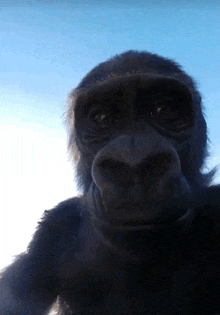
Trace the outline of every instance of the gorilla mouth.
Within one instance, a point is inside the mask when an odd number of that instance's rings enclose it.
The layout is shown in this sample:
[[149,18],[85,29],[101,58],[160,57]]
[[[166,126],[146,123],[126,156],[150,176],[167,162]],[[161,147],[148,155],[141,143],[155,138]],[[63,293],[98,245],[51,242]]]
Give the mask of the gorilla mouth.
[[170,218],[162,219],[158,219],[151,220],[139,219],[135,220],[135,219],[129,220],[123,221],[125,220],[114,220],[113,225],[118,228],[124,230],[142,230],[146,229],[151,230],[169,228],[174,227],[181,226],[185,224],[191,220],[193,213],[194,212],[190,209],[183,209],[184,213],[180,215],[181,214],[176,214],[169,217]]

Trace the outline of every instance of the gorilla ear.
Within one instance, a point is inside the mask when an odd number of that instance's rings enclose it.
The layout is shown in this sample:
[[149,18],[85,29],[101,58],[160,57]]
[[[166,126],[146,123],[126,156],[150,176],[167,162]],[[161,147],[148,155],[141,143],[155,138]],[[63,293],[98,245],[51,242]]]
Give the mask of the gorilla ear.
[[75,125],[74,123],[75,119],[74,111],[77,98],[78,97],[78,93],[76,89],[75,89],[70,92],[70,93],[66,102],[66,107],[64,115],[64,125],[66,126],[68,138],[68,152],[69,158],[72,162],[74,166],[78,164],[80,157],[80,153],[78,149],[76,144]]

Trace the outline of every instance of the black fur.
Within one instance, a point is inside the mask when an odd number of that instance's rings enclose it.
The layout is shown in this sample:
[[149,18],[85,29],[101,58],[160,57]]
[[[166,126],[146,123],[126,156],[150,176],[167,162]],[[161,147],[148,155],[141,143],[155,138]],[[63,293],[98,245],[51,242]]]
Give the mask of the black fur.
[[82,192],[82,196],[65,201],[50,211],[46,211],[30,244],[26,253],[21,254],[13,264],[5,269],[1,276],[0,287],[0,315],[33,315],[48,314],[53,304],[57,300],[58,314],[131,314],[220,314],[220,274],[219,270],[220,258],[220,232],[219,228],[220,214],[220,186],[211,186],[212,173],[204,175],[201,171],[207,152],[207,132],[201,104],[201,97],[193,81],[175,62],[147,52],[128,51],[100,64],[91,71],[70,95],[66,119],[69,135],[69,149],[74,162],[77,166],[77,180]]

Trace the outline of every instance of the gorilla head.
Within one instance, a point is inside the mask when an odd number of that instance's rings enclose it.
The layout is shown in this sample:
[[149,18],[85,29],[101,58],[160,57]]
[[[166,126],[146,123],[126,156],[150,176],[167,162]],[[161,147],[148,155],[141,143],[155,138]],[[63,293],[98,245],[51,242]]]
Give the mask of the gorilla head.
[[76,89],[71,93],[67,115],[67,123],[69,131],[69,148],[73,156],[78,156],[77,174],[79,183],[88,202],[100,225],[113,229],[133,230],[155,228],[181,224],[191,217],[192,212],[188,205],[191,196],[198,192],[208,181],[208,177],[203,175],[200,170],[206,154],[206,145],[207,141],[206,126],[201,107],[201,98],[192,79],[181,70],[180,66],[170,60],[145,52],[128,51],[100,64],[87,74]]

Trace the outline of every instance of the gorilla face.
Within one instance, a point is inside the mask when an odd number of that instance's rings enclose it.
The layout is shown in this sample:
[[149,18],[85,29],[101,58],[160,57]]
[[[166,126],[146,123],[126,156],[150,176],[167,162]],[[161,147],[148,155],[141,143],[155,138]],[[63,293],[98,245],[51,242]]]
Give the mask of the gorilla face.
[[147,76],[133,75],[117,78],[112,82],[104,82],[93,86],[85,92],[81,91],[78,96],[75,108],[75,127],[77,131],[77,145],[81,155],[79,165],[87,165],[91,175],[91,180],[88,194],[92,211],[97,217],[100,225],[113,229],[132,230],[155,229],[184,223],[191,214],[189,204],[191,189],[187,176],[182,168],[182,162],[185,157],[182,152],[190,154],[190,145],[196,118],[192,95],[189,88],[180,81],[169,78]]
[[131,230],[159,228],[181,224],[191,215],[190,206],[191,195],[195,195],[206,183],[206,177],[200,172],[206,153],[206,126],[201,107],[201,98],[191,78],[183,72],[179,66],[172,61],[156,55],[145,52],[128,51],[105,62],[100,64],[87,74],[76,89],[71,93],[68,113],[69,147],[72,156],[77,154],[79,158],[77,162],[77,172],[78,182],[83,190],[83,194],[92,214],[97,220],[96,224],[113,229]]

